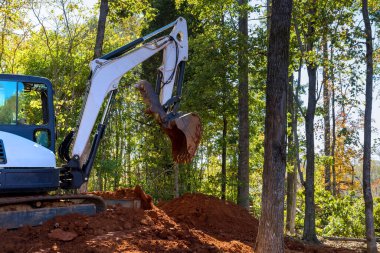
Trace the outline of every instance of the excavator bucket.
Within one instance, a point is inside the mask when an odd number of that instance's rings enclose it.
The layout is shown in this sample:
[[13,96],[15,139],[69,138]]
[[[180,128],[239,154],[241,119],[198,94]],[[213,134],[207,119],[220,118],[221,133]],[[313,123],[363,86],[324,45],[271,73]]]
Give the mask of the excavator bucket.
[[143,80],[134,86],[140,91],[144,102],[147,106],[146,113],[153,115],[164,131],[170,138],[172,145],[172,152],[173,160],[178,163],[189,163],[195,154],[201,139],[201,124],[199,116],[194,113],[178,113],[172,118],[168,120],[167,115],[160,103],[158,95],[154,91],[150,83],[144,80]]
[[187,113],[179,116],[169,121],[169,127],[162,127],[171,140],[172,144],[172,155],[174,160],[178,163],[187,163],[191,161],[195,154],[199,144],[201,137],[201,124],[200,119],[198,115],[194,113]]

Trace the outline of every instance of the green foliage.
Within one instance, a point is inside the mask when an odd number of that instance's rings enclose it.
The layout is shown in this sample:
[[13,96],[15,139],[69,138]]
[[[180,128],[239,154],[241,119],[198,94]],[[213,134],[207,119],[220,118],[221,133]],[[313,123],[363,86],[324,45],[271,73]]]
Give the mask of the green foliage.
[[[317,234],[323,236],[331,236],[354,237],[360,238],[364,236],[365,230],[364,202],[362,197],[357,197],[357,192],[351,191],[346,195],[338,197],[332,196],[331,192],[324,190],[323,187],[318,186],[315,193],[316,213],[316,226]],[[296,226],[299,230],[303,228],[304,211],[300,212],[302,213],[297,212],[296,221]],[[304,191],[299,191],[297,196],[298,204],[304,210]],[[375,210],[379,211],[379,204],[375,205]],[[380,224],[377,222],[376,227]]]
[[12,123],[15,124],[16,118],[16,95],[13,95],[13,96],[6,100],[4,104],[5,105],[0,106],[0,122],[3,124],[8,124]]
[[365,233],[364,218],[364,207],[363,198],[356,196],[356,192],[349,192],[349,194],[344,196],[335,198],[328,192],[322,190],[316,193],[316,204],[318,209],[317,214],[318,220],[316,223],[320,230],[321,234],[328,236],[362,237]]
[[374,222],[375,232],[378,237],[380,234],[379,227],[380,229],[380,197],[376,197],[375,199],[374,197],[374,204],[373,208]]

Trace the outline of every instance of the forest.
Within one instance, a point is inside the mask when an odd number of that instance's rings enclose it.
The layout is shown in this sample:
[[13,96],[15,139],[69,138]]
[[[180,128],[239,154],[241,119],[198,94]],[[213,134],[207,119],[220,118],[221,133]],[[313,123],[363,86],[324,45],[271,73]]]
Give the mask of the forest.
[[[157,202],[190,193],[200,192],[233,202],[249,210],[252,215],[279,224],[271,232],[286,230],[286,234],[302,237],[306,241],[317,242],[319,237],[336,237],[367,238],[368,246],[380,233],[380,142],[378,109],[380,58],[380,0],[309,0],[287,1],[209,0],[0,0],[0,73],[32,75],[46,77],[54,84],[57,146],[77,124],[90,71],[89,64],[91,60],[145,35],[181,17],[187,20],[189,36],[189,59],[186,65],[181,111],[198,113],[202,123],[202,138],[196,155],[189,164],[173,164],[170,142],[155,121],[144,113],[145,105],[133,85],[143,78],[154,84],[161,58],[155,56],[126,74],[121,81],[107,129],[98,153],[88,187],[88,191],[103,191],[139,185]],[[99,45],[98,31],[101,24],[99,14],[103,19],[104,37]],[[264,252],[278,252],[266,245],[257,245]],[[372,233],[368,234],[369,225],[366,216],[372,214]],[[265,233],[260,234],[260,224],[258,240],[264,240]],[[285,81],[287,86],[271,86]],[[372,191],[370,200],[363,197]],[[370,203],[373,210],[367,213]]]

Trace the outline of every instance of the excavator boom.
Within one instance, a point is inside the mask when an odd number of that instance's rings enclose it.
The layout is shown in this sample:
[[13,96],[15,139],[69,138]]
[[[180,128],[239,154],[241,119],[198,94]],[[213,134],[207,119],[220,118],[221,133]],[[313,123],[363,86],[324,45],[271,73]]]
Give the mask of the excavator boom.
[[[96,155],[106,128],[120,80],[126,73],[155,54],[163,52],[162,64],[158,69],[158,79],[154,88],[146,81],[139,82],[136,86],[140,91],[148,107],[147,112],[154,116],[159,125],[169,137],[172,143],[173,160],[178,163],[188,163],[195,154],[201,138],[201,125],[199,116],[194,113],[183,113],[179,111],[179,103],[182,97],[182,88],[185,64],[188,58],[188,41],[186,20],[180,17],[176,21],[90,62],[91,71],[80,117],[74,131],[69,133],[58,149],[59,156],[67,163],[61,167],[56,167],[55,142],[55,120],[53,100],[53,87],[49,80],[39,77],[0,74],[0,228],[13,228],[24,224],[35,225],[51,217],[68,213],[77,212],[88,214],[104,210],[104,203],[102,198],[84,195],[63,195],[49,196],[47,192],[63,189],[78,189],[89,179]],[[103,115],[95,131],[91,146],[89,141],[99,113],[106,99],[107,100]],[[160,37],[156,36],[171,28],[168,34]],[[10,224],[7,219],[13,219],[14,223]]]
[[[186,20],[180,17],[174,22],[154,32],[132,42],[98,59],[93,60],[90,65],[92,70],[85,101],[78,123],[76,132],[69,135],[60,147],[60,156],[67,159],[67,164],[62,171],[61,175],[62,187],[67,188],[79,188],[83,183],[88,181],[98,148],[108,122],[109,113],[122,76],[136,66],[159,52],[163,52],[162,64],[158,69],[158,79],[154,90],[146,80],[141,82],[136,86],[140,91],[149,110],[163,130],[169,137],[172,143],[173,160],[178,163],[189,163],[195,154],[201,138],[201,127],[200,118],[194,113],[185,113],[179,112],[179,103],[182,97],[182,91],[185,63],[188,58],[188,40]],[[96,132],[91,148],[87,149],[90,136],[104,100],[108,94],[108,101],[101,120]],[[169,34],[144,43],[147,40],[163,32],[169,28],[173,28]],[[73,140],[73,146],[70,157],[68,151]],[[175,89],[176,93],[172,94]]]

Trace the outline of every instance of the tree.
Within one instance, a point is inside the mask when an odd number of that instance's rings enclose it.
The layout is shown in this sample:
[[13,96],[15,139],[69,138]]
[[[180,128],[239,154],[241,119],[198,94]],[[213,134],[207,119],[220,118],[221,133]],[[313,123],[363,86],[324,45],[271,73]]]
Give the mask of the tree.
[[239,8],[237,0],[220,0],[216,1],[200,0],[194,1],[181,1],[184,8],[185,14],[180,14],[187,17],[190,35],[189,41],[190,54],[189,61],[186,67],[186,78],[183,92],[185,98],[182,105],[187,107],[189,111],[196,111],[201,117],[203,124],[202,142],[199,151],[201,163],[193,163],[189,170],[192,174],[199,173],[201,180],[192,183],[191,190],[195,190],[194,186],[210,194],[214,194],[226,199],[236,201],[238,185],[237,179],[238,155],[238,142],[237,105],[238,91],[237,87],[238,81],[238,52],[241,45],[245,43],[245,37],[238,35],[239,31],[236,27],[236,20]]
[[288,77],[289,55],[290,23],[291,18],[292,4],[292,0],[273,0],[269,40],[267,71],[266,104],[265,137],[265,142],[264,147],[265,151],[263,180],[262,209],[256,245],[256,252],[262,253],[267,252],[284,252],[283,237],[284,209],[284,188],[286,161],[286,138],[287,104]]
[[[328,71],[329,69],[328,54],[327,29],[325,27],[323,34],[322,42],[323,44],[323,82],[322,80],[323,86],[323,102],[324,124],[324,155],[328,158],[331,154],[330,150],[331,146],[330,141],[331,137],[330,136],[330,100],[329,75]],[[329,191],[331,190],[331,164],[329,160],[330,159],[326,159],[325,164],[325,189]]]
[[313,0],[308,8],[308,13],[312,18],[308,21],[306,39],[306,49],[309,56],[306,61],[308,75],[309,79],[308,96],[308,104],[305,119],[306,147],[306,160],[307,158],[306,169],[305,194],[305,214],[303,238],[304,240],[317,242],[318,240],[316,236],[315,223],[315,213],[314,190],[315,162],[314,137],[314,120],[316,108],[317,98],[316,92],[317,86],[316,73],[317,75],[317,66],[312,56],[314,54],[315,30],[315,21],[313,17],[316,15],[316,0]]
[[99,14],[98,24],[96,40],[94,50],[94,58],[98,58],[101,57],[102,53],[104,37],[106,24],[107,16],[109,11],[108,0],[101,0]]
[[298,159],[296,155],[296,150],[299,147],[295,145],[295,132],[297,128],[297,117],[296,115],[297,111],[295,107],[293,84],[293,74],[290,79],[288,95],[288,112],[290,115],[290,120],[288,123],[288,154],[287,158],[290,165],[290,167],[287,171],[287,178],[286,207],[287,207],[286,214],[286,230],[293,234],[295,233],[295,226],[296,206],[297,184],[297,169]]
[[239,150],[238,173],[238,204],[247,209],[249,209],[249,132],[248,109],[248,33],[248,12],[247,8],[248,0],[239,0],[240,9],[239,18],[239,35],[241,43],[239,53],[238,51],[239,85],[239,91],[238,95],[239,99],[238,109],[239,111]]
[[376,240],[374,228],[373,205],[373,200],[371,190],[371,151],[371,125],[372,103],[373,72],[373,55],[372,32],[368,11],[368,0],[362,0],[362,12],[365,28],[366,50],[366,91],[365,98],[366,96],[364,127],[363,172],[363,192],[365,204],[365,216],[366,230],[367,248],[367,252],[372,253],[377,252]]

